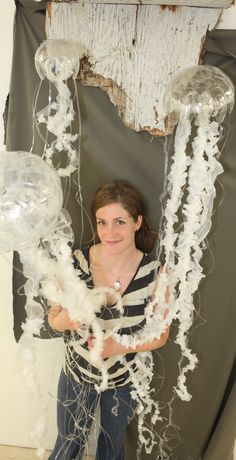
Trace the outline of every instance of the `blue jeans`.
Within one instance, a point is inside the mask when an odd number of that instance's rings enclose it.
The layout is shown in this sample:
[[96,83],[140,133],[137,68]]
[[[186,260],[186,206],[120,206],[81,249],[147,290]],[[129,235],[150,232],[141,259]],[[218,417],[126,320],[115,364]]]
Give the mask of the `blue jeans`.
[[58,431],[58,436],[53,450],[48,460],[81,460],[87,443],[97,403],[100,402],[100,432],[97,445],[96,460],[124,460],[124,438],[126,429],[130,419],[133,417],[136,404],[132,399],[130,393],[131,389],[127,387],[119,387],[115,389],[109,389],[99,394],[96,391],[93,386],[85,382],[77,383],[65,375],[62,370],[58,385],[57,419]]

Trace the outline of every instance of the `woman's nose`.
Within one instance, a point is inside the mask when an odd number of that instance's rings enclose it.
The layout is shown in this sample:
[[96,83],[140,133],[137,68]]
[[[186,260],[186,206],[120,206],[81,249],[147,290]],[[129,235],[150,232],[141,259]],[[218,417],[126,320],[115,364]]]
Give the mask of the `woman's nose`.
[[110,224],[112,225],[108,225],[107,228],[107,234],[113,236],[116,232],[116,226],[115,228],[114,224]]

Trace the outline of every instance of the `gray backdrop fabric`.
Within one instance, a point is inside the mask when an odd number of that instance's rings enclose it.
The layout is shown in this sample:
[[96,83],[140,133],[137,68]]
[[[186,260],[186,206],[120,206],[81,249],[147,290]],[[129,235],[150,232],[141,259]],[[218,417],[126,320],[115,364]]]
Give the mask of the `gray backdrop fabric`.
[[[176,398],[172,405],[174,422],[178,428],[172,427],[169,431],[169,444],[173,448],[168,458],[176,460],[233,460],[233,446],[236,436],[235,336],[236,310],[235,306],[236,290],[235,276],[236,250],[235,244],[236,226],[235,206],[236,198],[236,109],[228,122],[229,132],[221,157],[224,173],[219,180],[224,188],[217,184],[217,196],[212,228],[208,239],[209,249],[205,251],[202,263],[207,276],[200,285],[196,301],[196,316],[190,336],[190,345],[199,358],[198,367],[193,373],[189,373],[187,383],[193,399],[187,403]],[[160,216],[160,205],[158,200],[163,187],[164,175],[164,139],[153,138],[147,133],[137,133],[125,127],[105,93],[97,88],[84,87],[78,83],[82,122],[81,157],[81,180],[84,205],[88,210],[91,198],[97,186],[112,178],[126,178],[137,184],[147,199],[153,224],[157,229]],[[34,96],[39,80],[34,64],[34,53],[45,37],[45,3],[31,0],[16,1],[17,11],[14,33],[14,48],[12,74],[9,98],[5,113],[7,150],[29,150],[32,143],[32,109]],[[177,324],[172,324],[170,341],[161,351],[153,353],[156,365],[153,385],[156,397],[163,405],[170,400],[178,374],[179,351],[174,341]],[[205,44],[205,63],[219,66],[235,83],[236,79],[236,31],[219,31],[210,33]],[[20,325],[24,317],[24,298],[16,293],[25,280],[18,272],[13,271],[14,315],[14,332],[16,340],[20,339],[21,331]],[[75,197],[76,187],[72,180],[67,208],[72,218],[76,246],[80,239],[81,229],[80,214]],[[128,428],[126,443],[126,460],[136,460],[137,434],[135,419]],[[44,81],[37,104],[42,108],[47,102],[47,87]],[[35,133],[34,153],[41,155],[43,143]],[[158,452],[155,448],[150,455],[142,454],[142,460],[158,460]],[[88,221],[85,217],[84,243],[91,238]],[[14,255],[14,266],[20,267],[17,254]],[[161,433],[161,425],[152,428],[157,433]],[[165,375],[164,381],[158,377]],[[46,331],[42,336],[49,337]]]

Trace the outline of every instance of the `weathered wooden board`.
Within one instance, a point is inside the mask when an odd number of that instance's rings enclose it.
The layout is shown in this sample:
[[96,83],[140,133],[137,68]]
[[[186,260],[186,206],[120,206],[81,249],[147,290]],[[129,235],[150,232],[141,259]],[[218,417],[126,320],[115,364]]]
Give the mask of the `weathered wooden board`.
[[166,114],[162,103],[163,93],[170,78],[174,76],[183,68],[198,64],[203,42],[208,28],[212,29],[218,21],[221,9],[185,7],[178,7],[174,11],[155,5],[107,5],[101,4],[51,3],[51,16],[47,23],[48,38],[78,41],[82,58],[79,77],[83,84],[99,86],[107,92],[112,102],[116,105],[123,120],[126,125],[138,131],[146,130],[156,135],[166,134]]
[[[164,0],[164,5],[170,5],[171,7],[176,5],[179,6],[204,7],[219,8],[227,8],[234,4],[234,0]],[[51,2],[67,2],[67,3],[71,2],[84,3],[92,3],[97,4],[95,3],[114,4],[123,4],[154,5],[163,5],[163,0],[51,0]]]

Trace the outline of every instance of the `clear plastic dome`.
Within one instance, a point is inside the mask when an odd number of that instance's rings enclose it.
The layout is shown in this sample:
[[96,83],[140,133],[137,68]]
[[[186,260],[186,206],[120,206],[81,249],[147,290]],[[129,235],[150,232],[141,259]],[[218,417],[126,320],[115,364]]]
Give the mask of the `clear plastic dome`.
[[204,112],[208,112],[212,116],[217,117],[218,121],[222,121],[228,111],[232,111],[234,103],[234,86],[231,80],[223,71],[216,67],[208,65],[201,65],[188,68],[183,70],[175,77],[171,80],[167,86],[164,97],[164,103],[167,113],[172,115],[177,121],[180,115],[190,116],[189,117],[198,115]]
[[18,151],[20,152],[0,152],[0,251],[17,250],[38,243],[39,239],[49,233],[54,227],[57,221],[63,202],[63,195],[60,180],[55,170],[51,167],[43,160],[39,156],[26,152]]
[[79,69],[79,60],[78,43],[64,40],[56,40],[50,39],[43,42],[38,49],[35,54],[35,66],[40,78],[42,79],[46,78],[52,82],[65,81],[71,77],[76,79]]

